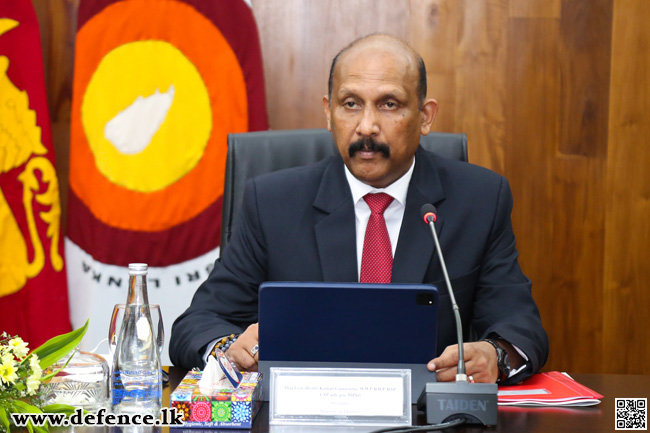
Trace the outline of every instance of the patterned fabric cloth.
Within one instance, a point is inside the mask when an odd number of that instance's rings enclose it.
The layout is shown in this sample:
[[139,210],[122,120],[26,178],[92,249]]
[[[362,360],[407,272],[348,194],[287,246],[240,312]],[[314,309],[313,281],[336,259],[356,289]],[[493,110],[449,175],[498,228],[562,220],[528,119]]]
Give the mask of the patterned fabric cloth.
[[[69,311],[61,232],[59,190],[48,110],[38,21],[31,0],[0,0],[0,332],[5,331],[11,335],[18,335],[34,349],[52,337],[70,331]],[[89,315],[85,315],[77,324],[82,327]]]
[[393,200],[393,197],[385,193],[365,194],[364,199],[370,208],[371,214],[367,226],[365,236],[362,258],[360,281],[370,283],[390,283],[391,279],[393,259],[389,235],[387,229],[383,213]]

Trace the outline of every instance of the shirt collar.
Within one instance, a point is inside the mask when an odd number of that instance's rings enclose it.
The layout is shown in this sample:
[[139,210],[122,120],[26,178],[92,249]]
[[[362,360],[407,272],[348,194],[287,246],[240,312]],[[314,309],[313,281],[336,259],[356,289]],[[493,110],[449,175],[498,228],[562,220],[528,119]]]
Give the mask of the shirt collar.
[[367,193],[378,193],[382,192],[390,195],[403,206],[405,206],[408,187],[413,173],[415,162],[415,157],[407,173],[385,188],[375,188],[358,180],[349,170],[344,164],[346,178],[350,187],[353,200],[355,204],[364,197]]

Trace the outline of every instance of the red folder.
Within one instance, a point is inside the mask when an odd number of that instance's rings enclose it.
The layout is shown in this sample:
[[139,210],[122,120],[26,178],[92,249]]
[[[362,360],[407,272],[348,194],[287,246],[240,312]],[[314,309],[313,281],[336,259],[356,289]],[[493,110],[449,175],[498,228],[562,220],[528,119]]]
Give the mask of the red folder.
[[541,373],[537,374],[517,385],[499,387],[498,396],[498,405],[506,405],[547,406],[589,406],[598,404],[603,396],[577,382],[565,373],[555,372]]

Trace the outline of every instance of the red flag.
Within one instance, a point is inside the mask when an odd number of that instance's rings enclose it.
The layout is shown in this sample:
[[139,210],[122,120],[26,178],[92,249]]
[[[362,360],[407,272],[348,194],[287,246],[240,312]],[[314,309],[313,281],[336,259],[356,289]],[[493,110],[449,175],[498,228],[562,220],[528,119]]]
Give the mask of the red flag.
[[19,335],[34,348],[56,335],[70,331],[70,325],[65,271],[62,255],[59,190],[55,166],[44,80],[39,28],[31,0],[0,0],[0,330]]
[[80,3],[75,55],[71,132],[69,214],[66,250],[73,324],[83,323],[89,311],[92,318],[86,338],[90,348],[103,338],[113,305],[126,299],[126,265],[131,262],[149,263],[149,297],[151,302],[160,304],[168,331],[174,318],[184,310],[218,254],[221,223],[221,204],[228,133],[267,129],[261,52],[252,10],[241,0],[89,0]]

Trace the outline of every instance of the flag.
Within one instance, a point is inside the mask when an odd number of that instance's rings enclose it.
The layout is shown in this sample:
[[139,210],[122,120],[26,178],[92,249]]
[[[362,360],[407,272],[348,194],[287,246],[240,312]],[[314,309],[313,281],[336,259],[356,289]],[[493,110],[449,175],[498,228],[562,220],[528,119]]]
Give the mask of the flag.
[[[200,282],[205,279],[218,253],[221,225],[221,207],[228,133],[267,129],[261,50],[252,10],[243,0],[85,0],[80,3],[76,41],[71,125],[70,185],[66,250],[73,325],[82,324],[88,315],[92,317],[86,339],[89,348],[105,337],[113,305],[126,301],[128,277],[126,266],[132,262],[149,263],[148,289],[150,303],[160,303],[168,341],[172,320],[185,310]],[[162,362],[169,362],[166,349]]]
[[35,348],[53,336],[70,331],[66,278],[62,250],[60,201],[46,95],[38,22],[30,0],[0,0],[0,330],[19,335]]

